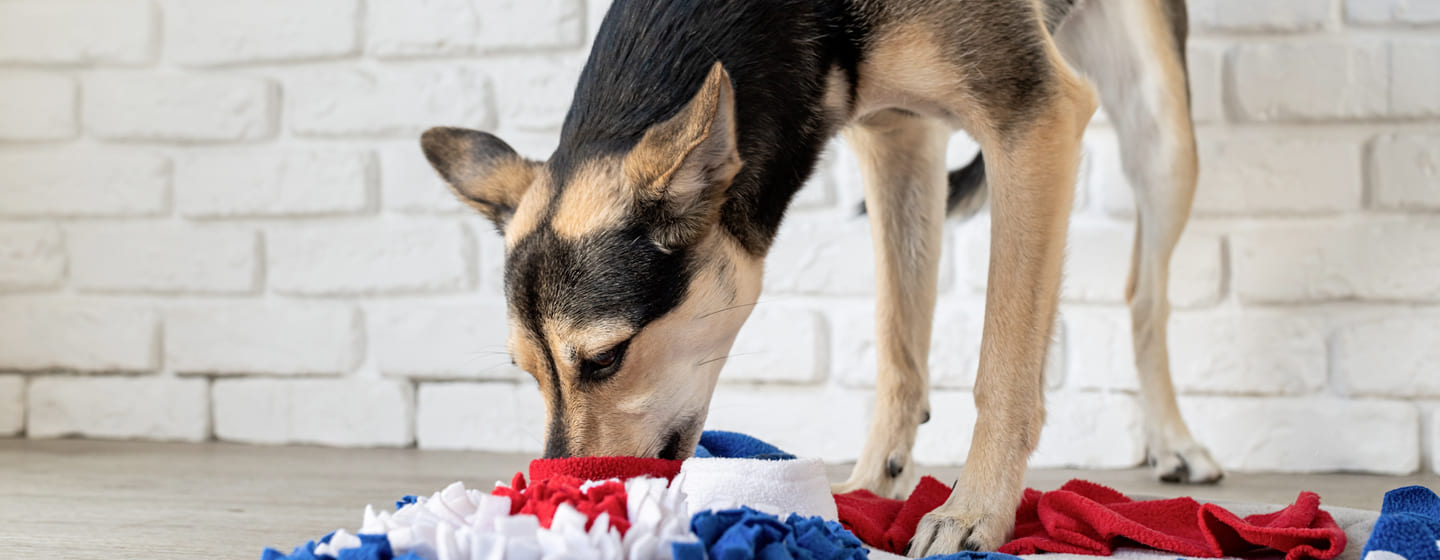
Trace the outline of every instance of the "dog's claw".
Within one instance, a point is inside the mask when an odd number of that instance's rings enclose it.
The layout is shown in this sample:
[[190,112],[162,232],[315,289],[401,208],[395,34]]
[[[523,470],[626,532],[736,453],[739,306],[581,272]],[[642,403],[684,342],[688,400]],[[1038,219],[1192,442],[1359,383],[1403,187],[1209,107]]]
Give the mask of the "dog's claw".
[[1013,527],[1013,515],[966,512],[964,506],[944,505],[923,517],[906,551],[911,558],[920,558],[940,554],[952,554],[964,551],[994,551],[1005,541]]

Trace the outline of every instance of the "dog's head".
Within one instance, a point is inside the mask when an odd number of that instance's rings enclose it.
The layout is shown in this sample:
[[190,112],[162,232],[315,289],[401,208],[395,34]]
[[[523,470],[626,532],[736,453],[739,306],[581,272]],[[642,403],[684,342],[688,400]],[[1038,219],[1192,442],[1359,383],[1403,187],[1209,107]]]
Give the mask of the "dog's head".
[[548,162],[529,161],[491,134],[463,129],[436,127],[422,137],[423,152],[458,196],[495,223],[506,244],[505,281],[509,327],[508,349],[517,364],[536,378],[548,407],[546,457],[620,455],[685,458],[695,447],[723,361],[760,290],[761,258],[746,251],[720,226],[720,213],[730,182],[741,166],[736,144],[733,95],[728,74],[717,62],[694,97],[672,117],[650,126],[638,140],[622,149],[567,153],[563,149]]

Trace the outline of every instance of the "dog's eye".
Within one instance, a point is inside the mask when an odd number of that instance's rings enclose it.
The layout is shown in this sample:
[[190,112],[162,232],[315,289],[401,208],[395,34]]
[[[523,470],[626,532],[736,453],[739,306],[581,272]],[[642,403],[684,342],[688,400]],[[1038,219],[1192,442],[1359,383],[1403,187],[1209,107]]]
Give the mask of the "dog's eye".
[[584,381],[601,381],[613,375],[620,367],[625,351],[630,341],[626,341],[608,350],[597,353],[582,361],[580,369],[580,378]]

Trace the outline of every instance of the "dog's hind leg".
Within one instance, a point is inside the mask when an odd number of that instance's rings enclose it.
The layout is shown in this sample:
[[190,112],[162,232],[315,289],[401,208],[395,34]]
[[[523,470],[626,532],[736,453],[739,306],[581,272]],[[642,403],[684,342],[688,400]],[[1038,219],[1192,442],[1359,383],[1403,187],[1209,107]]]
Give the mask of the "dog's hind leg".
[[1126,293],[1131,309],[1136,367],[1139,373],[1150,463],[1162,481],[1212,483],[1224,474],[1205,448],[1194,441],[1179,411],[1171,379],[1167,346],[1168,276],[1171,256],[1187,222],[1196,185],[1197,169],[1195,142],[1190,114],[1184,56],[1186,18],[1184,3],[1177,0],[1136,0],[1117,2],[1090,2],[1081,6],[1061,27],[1056,37],[1063,53],[1097,84],[1104,107],[1117,129],[1124,172],[1134,190],[1137,209],[1137,231]]
[[928,358],[943,234],[946,192],[945,148],[951,130],[941,122],[904,111],[884,110],[868,116],[846,129],[846,137],[858,156],[863,177],[877,268],[876,338],[878,359],[877,402],[871,427],[861,455],[849,479],[836,487],[837,493],[862,488],[887,497],[902,497],[910,492],[917,475],[910,458],[918,426],[928,419]]

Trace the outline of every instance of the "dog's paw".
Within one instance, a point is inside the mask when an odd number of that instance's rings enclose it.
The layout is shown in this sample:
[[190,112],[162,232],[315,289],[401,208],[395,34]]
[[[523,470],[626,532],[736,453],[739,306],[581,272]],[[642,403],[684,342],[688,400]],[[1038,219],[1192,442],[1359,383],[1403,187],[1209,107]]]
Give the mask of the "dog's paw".
[[1212,484],[1221,480],[1224,475],[1223,469],[1211,456],[1207,449],[1199,444],[1192,443],[1177,449],[1152,451],[1149,457],[1150,466],[1160,480],[1169,483],[1202,484]]
[[912,558],[920,558],[940,554],[952,554],[964,551],[994,551],[1007,540],[1013,528],[1015,515],[1013,510],[984,511],[978,508],[957,504],[945,504],[925,515],[920,522],[907,550],[907,554]]
[[864,488],[879,496],[894,499],[906,499],[918,481],[918,473],[909,454],[894,452],[883,463],[883,469],[866,468],[864,464],[857,464],[849,479],[844,482],[832,485],[832,493],[841,494]]

